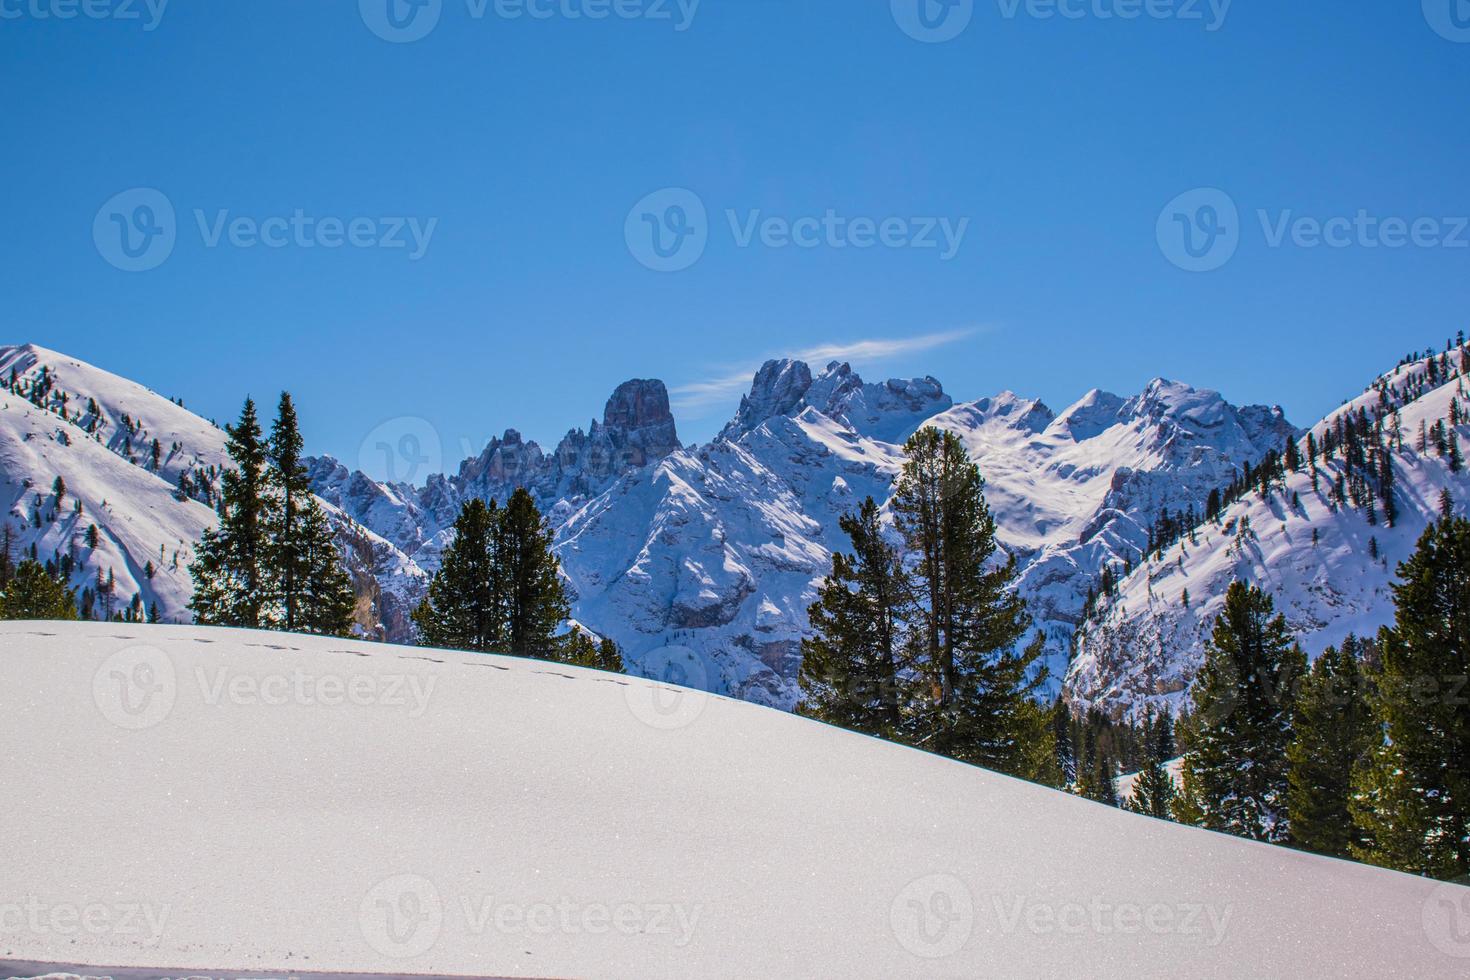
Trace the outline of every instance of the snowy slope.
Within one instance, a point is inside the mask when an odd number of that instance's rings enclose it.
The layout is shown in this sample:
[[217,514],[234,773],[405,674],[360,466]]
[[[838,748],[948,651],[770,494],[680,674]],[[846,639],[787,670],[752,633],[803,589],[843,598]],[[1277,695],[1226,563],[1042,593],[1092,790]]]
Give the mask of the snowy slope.
[[[113,608],[122,610],[136,593],[146,609],[155,603],[163,621],[188,622],[192,583],[187,570],[201,532],[217,521],[213,509],[199,500],[176,496],[181,475],[187,474],[196,486],[217,485],[218,473],[228,464],[223,430],[141,385],[57,352],[29,344],[0,348],[0,378],[15,377],[28,385],[47,373],[54,386],[42,409],[21,395],[0,389],[0,503],[18,556],[33,548],[42,562],[70,554],[77,564],[71,582],[77,587],[95,586],[97,574],[115,576]],[[394,636],[408,636],[407,614],[426,587],[426,576],[412,561],[381,537],[329,504],[327,508],[362,599],[364,625]],[[51,488],[58,474],[66,483],[66,498],[57,508]],[[100,541],[96,551],[85,546],[87,528],[96,524]],[[161,447],[155,469],[151,451],[154,439]],[[150,561],[156,572],[150,580],[145,570]],[[79,499],[83,505],[80,516],[72,509]]]
[[[1263,500],[1255,491],[1227,508],[1218,523],[1202,525],[1195,544],[1186,539],[1139,567],[1121,584],[1117,601],[1078,635],[1078,653],[1065,683],[1069,700],[1080,707],[1097,706],[1114,713],[1133,713],[1147,706],[1180,708],[1203,657],[1204,644],[1230,581],[1238,578],[1267,590],[1312,657],[1352,633],[1368,637],[1393,620],[1391,585],[1399,562],[1410,555],[1427,522],[1437,517],[1441,490],[1448,489],[1461,506],[1470,501],[1470,472],[1451,473],[1446,459],[1416,450],[1418,426],[1449,417],[1451,399],[1470,404],[1458,377],[1398,406],[1405,447],[1392,455],[1399,517],[1394,528],[1369,523],[1364,510],[1335,505],[1330,498],[1331,483],[1342,469],[1341,458],[1322,464],[1317,491],[1307,471],[1288,475],[1286,490]],[[1320,438],[1335,418],[1365,409],[1371,421],[1382,402],[1372,385],[1364,394],[1340,407],[1311,429]],[[1425,372],[1425,362],[1416,360],[1377,380],[1400,390],[1409,378]],[[1470,429],[1459,427],[1462,444]]]
[[185,627],[0,623],[0,777],[11,805],[0,809],[7,886],[0,958],[239,971],[329,970],[551,977],[1198,977],[1337,976],[1433,978],[1463,976],[1468,949],[1453,917],[1464,889],[1158,822],[740,702],[545,663],[333,640]]

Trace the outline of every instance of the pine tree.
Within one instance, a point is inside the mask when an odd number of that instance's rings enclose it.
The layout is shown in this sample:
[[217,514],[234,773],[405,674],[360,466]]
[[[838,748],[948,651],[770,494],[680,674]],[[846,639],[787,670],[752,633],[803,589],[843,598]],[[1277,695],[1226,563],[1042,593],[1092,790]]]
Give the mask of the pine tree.
[[265,590],[268,562],[268,539],[266,523],[266,452],[253,401],[247,398],[238,424],[227,428],[227,452],[235,466],[223,472],[219,527],[205,530],[190,570],[196,586],[190,606],[200,624],[258,628],[267,624]]
[[579,630],[575,630],[567,637],[565,662],[571,665],[615,673],[625,673],[625,667],[618,645],[610,638],[604,637],[597,642]]
[[45,567],[33,560],[24,560],[9,574],[0,589],[0,620],[76,620],[78,616],[75,592],[47,571]]
[[1329,648],[1320,655],[1302,684],[1296,702],[1295,737],[1287,753],[1289,765],[1287,804],[1293,845],[1335,857],[1349,857],[1351,845],[1364,843],[1356,833],[1348,810],[1354,767],[1371,749],[1375,728],[1369,709],[1359,658],[1360,642],[1350,635],[1340,647]]
[[843,515],[838,524],[853,545],[851,554],[833,553],[831,573],[818,589],[818,598],[808,611],[813,634],[803,641],[799,679],[803,696],[797,710],[800,714],[855,731],[890,738],[897,737],[902,725],[898,681],[898,652],[902,641],[899,614],[906,588],[905,575],[897,550],[885,539],[878,506],[869,496],[854,514]]
[[312,496],[306,496],[297,518],[299,525],[296,534],[305,586],[297,592],[294,631],[325,636],[350,636],[355,621],[356,595],[352,580],[344,568],[332,528],[322,507]]
[[1373,716],[1385,738],[1375,741],[1371,758],[1359,769],[1351,809],[1364,838],[1351,849],[1360,859],[1407,872],[1448,879],[1470,873],[1470,713],[1464,708],[1463,680],[1470,672],[1470,522],[1447,514],[1424,530],[1413,556],[1399,566],[1394,625],[1379,632],[1380,665],[1374,676]]
[[472,498],[463,507],[453,526],[454,540],[442,553],[440,569],[433,577],[426,598],[412,615],[423,642],[433,646],[481,652],[502,651],[505,641],[505,605],[497,552],[499,510],[495,503]]
[[507,651],[514,655],[553,660],[561,659],[563,645],[556,633],[571,613],[559,575],[559,564],[551,549],[553,534],[527,490],[517,487],[501,514],[496,554],[503,571]]
[[1227,591],[1224,609],[1215,622],[1204,663],[1192,689],[1192,751],[1183,759],[1183,788],[1174,808],[1178,819],[1255,840],[1281,842],[1288,839],[1286,750],[1292,739],[1292,692],[1305,671],[1305,657],[1295,644],[1283,615],[1273,616],[1273,600],[1257,588],[1235,580]]
[[1145,754],[1144,765],[1134,783],[1132,793],[1126,805],[1131,811],[1160,819],[1173,819],[1173,801],[1176,794],[1175,782],[1164,764],[1172,758],[1174,745],[1172,722],[1166,711],[1155,722],[1151,717],[1145,742]]
[[984,499],[981,475],[955,434],[927,426],[910,438],[905,446],[906,459],[891,503],[897,528],[914,557],[912,596],[916,601],[906,658],[917,686],[912,699],[911,737],[930,751],[1014,775],[1039,779],[1055,760],[1045,711],[1030,698],[1045,680],[1045,669],[1034,669],[1043,649],[1041,634],[1023,652],[1015,649],[1031,624],[1022,601],[1013,588],[1017,572],[1014,556],[998,562],[994,519]]
[[303,444],[294,407],[289,393],[282,392],[268,448],[272,493],[271,561],[273,576],[272,599],[286,631],[295,631],[301,619],[302,600],[308,586],[306,563],[306,544],[302,536],[304,522],[300,511],[310,498],[309,480],[301,459]]

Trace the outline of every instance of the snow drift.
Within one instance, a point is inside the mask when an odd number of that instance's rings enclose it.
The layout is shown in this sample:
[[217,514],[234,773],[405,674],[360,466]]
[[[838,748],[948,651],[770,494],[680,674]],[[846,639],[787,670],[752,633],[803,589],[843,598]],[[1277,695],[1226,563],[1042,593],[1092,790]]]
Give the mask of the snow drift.
[[0,810],[4,889],[0,896],[0,959],[245,971],[325,970],[544,977],[1053,977],[1464,976],[1470,945],[1458,919],[1466,890],[1150,820],[757,706],[648,681],[523,660],[246,631],[114,624],[0,623],[0,775],[10,804]]

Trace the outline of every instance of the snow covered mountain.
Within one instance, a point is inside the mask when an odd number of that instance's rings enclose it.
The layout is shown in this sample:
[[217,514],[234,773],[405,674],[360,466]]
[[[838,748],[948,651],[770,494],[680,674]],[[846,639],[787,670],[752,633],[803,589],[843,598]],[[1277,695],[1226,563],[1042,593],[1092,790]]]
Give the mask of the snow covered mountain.
[[57,967],[142,966],[175,975],[262,976],[349,974],[550,977],[1134,978],[1361,977],[1425,980],[1465,976],[1464,888],[1138,816],[830,726],[663,684],[526,660],[240,630],[122,624],[0,623],[0,776],[10,804],[0,809],[7,883],[0,974],[33,976]]
[[[846,546],[837,519],[868,495],[886,501],[902,463],[901,443],[924,423],[958,432],[984,472],[1002,543],[1023,565],[1022,589],[1047,640],[1052,672],[1060,679],[1087,594],[1105,565],[1141,555],[1158,510],[1199,506],[1208,491],[1295,434],[1278,409],[1233,407],[1218,394],[1159,379],[1131,399],[1094,391],[1061,414],[1010,393],[956,406],[934,378],[867,383],[847,364],[834,361],[818,374],[800,360],[772,360],[760,368],[734,419],[707,445],[680,448],[660,382],[632,381],[618,390],[588,436],[574,430],[551,455],[512,432],[461,466],[457,477],[432,478],[424,489],[379,485],[327,458],[315,462],[316,492],[403,548],[424,569],[436,568],[446,529],[467,495],[505,497],[518,482],[532,487],[557,530],[556,544],[580,624],[616,639],[635,668],[784,709],[793,706],[807,611],[834,549]],[[618,464],[584,466],[583,445],[643,446]]]
[[[199,536],[217,520],[210,502],[226,460],[224,431],[173,401],[138,384],[59,353],[29,343],[0,349],[0,499],[13,553],[69,566],[72,586],[97,593],[96,612],[122,611],[135,602],[167,622],[188,622],[192,583],[188,570]],[[358,619],[370,635],[406,635],[412,604],[426,587],[426,575],[390,543],[328,504],[327,508],[360,598]],[[54,488],[58,476],[65,485],[59,501]]]
[[[1205,642],[1230,581],[1238,578],[1268,591],[1311,657],[1351,633],[1369,637],[1393,617],[1391,585],[1398,564],[1409,556],[1428,521],[1438,517],[1441,491],[1448,490],[1461,507],[1470,500],[1470,471],[1454,472],[1448,453],[1441,455],[1433,444],[1434,423],[1443,421],[1446,440],[1470,436],[1461,350],[1441,355],[1413,359],[1375,380],[1362,395],[1344,404],[1310,429],[1318,446],[1331,428],[1361,417],[1378,427],[1391,465],[1396,521],[1388,527],[1380,500],[1362,507],[1334,497],[1339,476],[1348,487],[1342,455],[1319,463],[1315,484],[1306,464],[1265,497],[1254,491],[1224,509],[1219,517],[1137,567],[1120,584],[1117,597],[1078,633],[1078,652],[1064,685],[1070,701],[1117,714],[1184,705],[1188,686],[1202,662]],[[1420,450],[1421,428],[1428,444]]]
[[[957,405],[933,377],[870,383],[839,361],[817,372],[801,361],[775,360],[762,365],[733,420],[707,445],[681,446],[663,382],[639,379],[620,385],[588,428],[571,431],[549,452],[511,429],[449,475],[431,475],[424,486],[377,482],[327,456],[309,460],[313,490],[329,505],[361,589],[366,625],[391,641],[411,638],[407,614],[422,595],[463,502],[473,496],[505,499],[516,485],[530,488],[553,527],[577,622],[618,642],[633,669],[786,709],[793,706],[807,611],[834,549],[846,546],[837,519],[868,495],[885,502],[902,463],[901,442],[926,422],[955,430],[982,468],[1003,546],[1020,559],[1022,583],[1057,679],[1063,675],[1087,594],[1105,566],[1137,559],[1159,510],[1198,508],[1209,491],[1295,434],[1278,409],[1232,406],[1216,393],[1158,379],[1130,399],[1095,390],[1061,413],[1011,393]],[[224,460],[222,430],[145,388],[54,352],[28,346],[0,349],[0,378],[15,369],[22,388],[50,378],[44,409],[19,394],[0,392],[0,476],[19,543],[44,558],[73,553],[79,586],[113,569],[122,603],[136,591],[168,621],[185,620],[191,546],[213,515],[208,502]],[[58,472],[79,489],[85,516],[60,513],[45,499]],[[94,521],[104,534],[96,551],[77,544]]]

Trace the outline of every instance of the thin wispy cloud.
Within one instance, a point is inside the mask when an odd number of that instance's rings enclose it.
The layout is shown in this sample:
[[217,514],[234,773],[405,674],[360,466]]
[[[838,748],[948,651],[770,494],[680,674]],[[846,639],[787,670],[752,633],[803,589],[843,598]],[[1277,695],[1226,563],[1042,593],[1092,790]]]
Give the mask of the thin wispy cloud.
[[[777,358],[784,357],[808,362],[817,371],[831,361],[849,361],[858,366],[873,365],[892,358],[926,351],[957,342],[974,334],[975,327],[903,337],[866,339],[849,342],[834,342],[771,355]],[[756,363],[720,371],[706,378],[674,386],[670,391],[675,409],[697,419],[702,412],[731,401],[747,391],[760,364]]]

